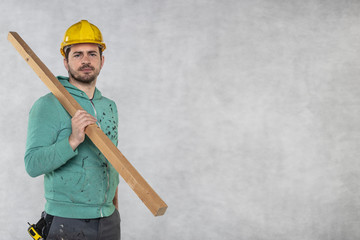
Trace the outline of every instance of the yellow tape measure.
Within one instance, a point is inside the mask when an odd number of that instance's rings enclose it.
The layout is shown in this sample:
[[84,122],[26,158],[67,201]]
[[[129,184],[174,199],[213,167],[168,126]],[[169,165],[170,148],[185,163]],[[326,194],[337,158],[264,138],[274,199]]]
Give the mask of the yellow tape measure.
[[30,225],[30,223],[27,223],[31,226],[28,228],[28,232],[33,239],[38,240],[42,239],[42,236],[38,233],[34,227],[36,226],[34,224]]

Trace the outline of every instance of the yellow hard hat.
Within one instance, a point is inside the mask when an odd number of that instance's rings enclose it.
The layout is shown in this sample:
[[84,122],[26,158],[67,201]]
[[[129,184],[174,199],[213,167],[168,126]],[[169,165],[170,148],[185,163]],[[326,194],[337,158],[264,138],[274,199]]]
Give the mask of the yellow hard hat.
[[65,57],[64,47],[72,45],[82,43],[94,43],[100,45],[103,52],[106,48],[106,46],[103,40],[102,35],[99,29],[94,25],[90,23],[86,20],[81,20],[81,21],[75,24],[68,28],[68,29],[65,33],[63,41],[61,44],[60,53]]

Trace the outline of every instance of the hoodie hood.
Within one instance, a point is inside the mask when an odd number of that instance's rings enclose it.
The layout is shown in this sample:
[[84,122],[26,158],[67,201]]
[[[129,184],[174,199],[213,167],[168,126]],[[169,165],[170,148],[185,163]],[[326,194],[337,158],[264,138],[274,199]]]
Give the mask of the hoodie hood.
[[[81,98],[88,99],[89,101],[89,99],[85,92],[76,87],[69,82],[69,78],[67,77],[61,76],[57,76],[57,78],[60,82],[69,92],[70,93]],[[92,100],[98,100],[102,98],[102,95],[100,91],[96,88],[95,87],[94,95]]]

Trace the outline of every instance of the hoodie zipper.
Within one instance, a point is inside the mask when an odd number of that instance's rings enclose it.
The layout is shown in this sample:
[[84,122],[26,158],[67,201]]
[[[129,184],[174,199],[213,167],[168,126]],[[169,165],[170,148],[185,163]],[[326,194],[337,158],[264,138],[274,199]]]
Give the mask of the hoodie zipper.
[[[105,193],[104,200],[103,204],[105,205],[107,201],[107,195],[110,187],[110,183],[109,168],[107,163],[105,163],[106,165],[107,184],[107,187]],[[91,104],[93,108],[95,117],[97,119],[97,114],[94,103],[93,104],[93,99],[90,99]],[[101,217],[103,217],[103,209],[101,206],[100,211]],[[97,121],[97,124],[100,128],[101,129],[100,123]]]
[[[93,99],[90,99],[91,104],[94,111],[95,118],[97,119],[97,114],[94,103],[93,104]],[[96,122],[99,127],[101,128],[101,126],[99,122],[98,121]]]

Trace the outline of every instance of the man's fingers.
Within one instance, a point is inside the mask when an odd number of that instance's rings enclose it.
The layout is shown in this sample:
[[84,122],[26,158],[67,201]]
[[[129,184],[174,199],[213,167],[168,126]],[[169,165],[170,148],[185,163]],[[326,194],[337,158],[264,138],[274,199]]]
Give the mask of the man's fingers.
[[97,119],[90,114],[88,113],[84,110],[78,110],[76,112],[71,120],[72,130],[72,132],[69,138],[69,143],[73,150],[75,150],[79,144],[83,142],[85,138],[85,129],[88,125],[95,124],[96,124],[97,120]]
[[90,115],[81,115],[76,118],[73,118],[73,122],[81,124],[80,123],[91,121],[89,122],[95,122],[96,124],[97,120],[97,119]]
[[81,122],[79,126],[82,131],[84,131],[87,126],[92,124],[96,124],[96,120],[87,120],[89,121],[85,121]]
[[88,113],[84,110],[78,110],[74,115],[72,119],[73,122],[78,123],[86,121],[91,121],[95,123],[96,123],[97,119],[95,117]]
[[82,110],[77,110],[75,113],[73,117],[76,117],[82,114],[87,113],[85,110],[81,109]]

